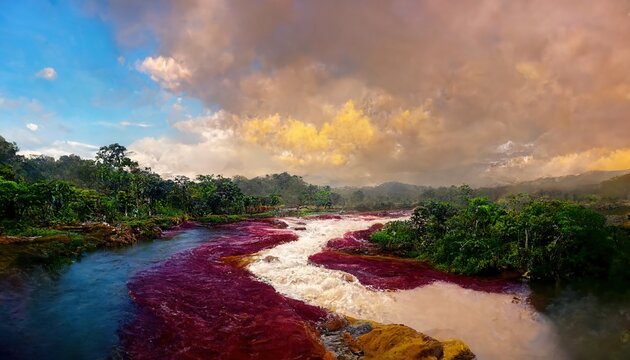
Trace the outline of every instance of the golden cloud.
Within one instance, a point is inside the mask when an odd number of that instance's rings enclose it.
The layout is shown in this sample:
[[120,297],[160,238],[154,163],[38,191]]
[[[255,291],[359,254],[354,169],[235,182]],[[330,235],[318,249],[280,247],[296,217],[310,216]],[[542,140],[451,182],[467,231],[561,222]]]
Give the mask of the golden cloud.
[[316,125],[291,118],[283,118],[278,114],[263,118],[255,118],[247,121],[241,126],[246,141],[260,145],[272,151],[279,159],[294,164],[322,163],[337,166],[345,165],[352,157],[354,153],[370,145],[375,135],[376,130],[370,119],[366,116],[362,110],[357,108],[353,101],[349,100],[336,112],[331,121],[325,123],[318,129]]

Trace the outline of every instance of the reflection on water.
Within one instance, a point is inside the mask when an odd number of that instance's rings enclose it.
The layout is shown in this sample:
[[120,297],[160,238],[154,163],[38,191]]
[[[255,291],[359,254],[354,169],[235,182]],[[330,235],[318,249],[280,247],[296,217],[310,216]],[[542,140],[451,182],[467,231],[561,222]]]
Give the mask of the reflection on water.
[[118,342],[117,330],[122,322],[130,318],[134,310],[128,296],[127,280],[138,271],[158,263],[175,253],[187,250],[220,235],[220,231],[201,228],[193,228],[177,234],[173,240],[156,240],[121,249],[99,251],[88,254],[79,261],[55,273],[40,271],[16,274],[0,279],[0,359],[93,359],[106,358]]

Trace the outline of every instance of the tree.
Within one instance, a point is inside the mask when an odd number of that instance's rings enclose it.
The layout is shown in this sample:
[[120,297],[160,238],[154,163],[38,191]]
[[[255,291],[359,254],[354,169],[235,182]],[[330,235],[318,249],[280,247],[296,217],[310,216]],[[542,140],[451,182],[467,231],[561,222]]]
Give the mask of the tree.
[[110,145],[101,147],[96,155],[97,162],[120,170],[124,168],[132,168],[138,166],[137,162],[133,161],[127,156],[128,154],[127,148],[117,143],[115,143]]
[[20,150],[15,142],[8,142],[4,137],[0,136],[0,164],[4,164],[11,165],[16,161],[17,157],[17,152]]
[[362,204],[365,199],[365,195],[363,191],[361,190],[356,190],[352,193],[351,198],[351,200],[353,204],[357,205],[358,204]]

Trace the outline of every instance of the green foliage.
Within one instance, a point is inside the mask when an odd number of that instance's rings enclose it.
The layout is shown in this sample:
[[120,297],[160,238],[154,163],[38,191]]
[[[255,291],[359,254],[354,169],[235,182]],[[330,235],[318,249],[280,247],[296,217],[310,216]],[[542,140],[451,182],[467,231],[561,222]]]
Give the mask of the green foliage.
[[[56,160],[52,157],[42,156],[27,158],[17,155],[17,146],[0,137],[0,233],[31,227],[39,228],[62,224],[75,224],[88,221],[103,222],[124,222],[154,218],[200,217],[221,214],[247,214],[268,213],[282,205],[283,197],[279,191],[272,191],[259,195],[244,195],[236,182],[229,178],[211,175],[199,176],[194,182],[183,176],[170,180],[163,179],[148,168],[140,168],[137,163],[130,159],[126,147],[116,144],[100,147],[95,160],[82,159],[75,155],[63,156]],[[322,206],[329,206],[332,197],[329,188],[323,188],[316,198]],[[286,175],[272,177],[280,182],[292,183],[301,178]]]
[[388,223],[385,230],[374,233],[372,237],[372,241],[378,244],[381,248],[386,249],[391,252],[398,255],[413,257],[417,256],[417,233],[415,229],[409,226],[407,222],[403,221],[393,221]]
[[416,208],[410,220],[390,222],[380,231],[373,234],[372,240],[384,250],[403,255],[417,257],[430,262],[439,268],[462,274],[495,274],[507,271],[516,271],[538,279],[556,279],[578,277],[617,277],[630,275],[630,245],[627,233],[620,229],[606,226],[604,216],[590,209],[572,202],[556,200],[535,200],[523,197],[509,199],[499,204],[478,197],[469,199],[466,207],[458,207],[448,203],[426,202]]

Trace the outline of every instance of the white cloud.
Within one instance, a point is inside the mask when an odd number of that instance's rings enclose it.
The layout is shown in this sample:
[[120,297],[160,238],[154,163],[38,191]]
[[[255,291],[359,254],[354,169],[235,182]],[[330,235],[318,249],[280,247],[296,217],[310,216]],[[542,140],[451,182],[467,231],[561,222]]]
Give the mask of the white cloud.
[[190,78],[191,74],[190,70],[183,64],[171,57],[157,56],[159,57],[147,57],[140,63],[136,63],[136,69],[141,72],[148,74],[152,80],[159,83],[164,88],[171,90],[176,90],[184,79]]
[[152,126],[153,125],[143,122],[135,122],[125,121],[121,121],[119,124],[124,127],[135,127],[148,128]]
[[117,60],[120,65],[124,65],[126,61],[125,57],[123,56],[119,56],[117,59]]
[[28,123],[27,125],[26,123],[26,128],[34,132],[38,130],[39,126],[36,124],[32,123]]
[[282,171],[282,167],[278,166],[260,148],[241,142],[239,136],[226,123],[231,121],[231,114],[219,111],[208,115],[192,118],[178,122],[173,125],[177,132],[176,136],[146,137],[136,141],[127,147],[133,152],[132,158],[144,166],[149,166],[155,171],[165,176],[182,175],[193,177],[199,174],[220,174],[230,176],[238,174],[248,176],[253,176],[263,174],[267,172],[277,172]]
[[174,104],[173,102],[172,109],[174,111],[181,111],[185,109],[184,105],[182,103],[182,98],[180,97],[179,96]]
[[99,148],[98,146],[81,142],[69,140],[63,141],[54,141],[52,144],[31,150],[27,149],[20,151],[21,155],[29,156],[48,155],[46,156],[59,157],[65,155],[75,154],[85,158],[94,158],[96,152]]
[[46,67],[36,73],[36,76],[40,78],[51,81],[56,79],[57,77],[57,73],[55,69],[51,67]]
[[144,122],[136,122],[124,120],[117,123],[113,122],[98,122],[97,124],[104,127],[122,130],[128,127],[132,127],[147,128],[151,127],[154,125]]

